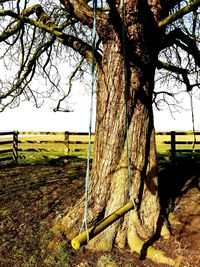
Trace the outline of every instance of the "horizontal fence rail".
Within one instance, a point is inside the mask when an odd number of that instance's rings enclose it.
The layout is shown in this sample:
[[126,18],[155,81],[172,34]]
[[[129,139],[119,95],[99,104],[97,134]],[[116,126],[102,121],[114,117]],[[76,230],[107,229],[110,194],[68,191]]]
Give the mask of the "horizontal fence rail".
[[[49,152],[59,152],[63,157],[67,157],[71,155],[75,155],[82,156],[86,157],[87,153],[88,145],[88,132],[27,132],[9,131],[11,132],[0,132],[0,162],[11,160],[15,163],[17,163],[19,159],[23,159],[27,157],[27,155],[32,153],[32,157],[35,157],[37,153],[40,154],[45,153],[42,157],[47,158]],[[177,153],[200,153],[200,132],[192,133],[194,132],[176,132],[172,131],[170,132],[157,132],[156,136],[162,139],[160,142],[163,146],[166,145],[169,147],[164,151],[170,151],[170,158],[173,164],[176,161]],[[93,133],[91,143],[93,152],[94,146],[94,142],[95,134]]]
[[14,133],[12,132],[0,132],[0,136],[12,135]]
[[[156,134],[157,136],[161,135],[165,135],[170,137],[170,140],[168,141],[163,141],[164,144],[170,145],[170,158],[172,163],[176,163],[176,159],[177,153],[199,153],[200,151],[200,132],[190,132],[192,131],[184,132],[178,132],[172,131],[170,132],[157,132]],[[180,140],[181,137],[185,139],[188,136],[194,140]],[[191,147],[187,148],[183,148],[185,145],[185,147],[189,145]],[[181,144],[181,148],[179,147]],[[196,139],[199,138],[199,140]],[[197,145],[198,147],[198,148],[196,147]]]
[[[4,156],[0,158],[0,162],[11,161],[17,163],[17,153],[18,155],[17,148],[17,144],[18,132],[14,131],[10,132],[0,132],[0,136],[4,138],[8,139],[10,140],[1,140],[2,138],[0,139],[0,152],[1,156],[3,154]],[[3,151],[1,148],[1,147],[3,147]],[[9,146],[9,148],[6,147]]]

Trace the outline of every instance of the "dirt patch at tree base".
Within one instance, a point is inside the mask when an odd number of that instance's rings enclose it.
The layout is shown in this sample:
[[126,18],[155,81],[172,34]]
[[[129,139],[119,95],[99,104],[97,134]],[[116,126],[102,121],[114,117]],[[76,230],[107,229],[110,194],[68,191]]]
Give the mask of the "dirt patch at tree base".
[[[168,266],[166,265],[156,264],[149,259],[140,260],[138,254],[131,253],[129,249],[120,250],[117,246],[109,253],[97,253],[86,250],[83,246],[78,252],[74,251],[68,243],[64,246],[62,253],[52,252],[48,249],[48,245],[54,238],[51,229],[55,222],[65,214],[67,209],[75,204],[76,200],[80,198],[84,191],[85,161],[73,161],[65,164],[51,166],[47,165],[22,166],[2,168],[0,171],[0,232],[1,237],[0,244],[0,266],[4,267],[17,266],[15,267],[32,266],[36,267],[43,266],[61,267],[64,266],[87,266],[114,267],[119,266],[129,267],[134,266],[149,267]],[[200,194],[197,182],[184,192],[177,203],[171,216],[171,235],[169,239],[161,238],[154,243],[154,247],[163,250],[167,255],[175,260],[178,256],[182,256],[181,267],[196,267],[200,266],[200,258],[199,254],[200,248]]]

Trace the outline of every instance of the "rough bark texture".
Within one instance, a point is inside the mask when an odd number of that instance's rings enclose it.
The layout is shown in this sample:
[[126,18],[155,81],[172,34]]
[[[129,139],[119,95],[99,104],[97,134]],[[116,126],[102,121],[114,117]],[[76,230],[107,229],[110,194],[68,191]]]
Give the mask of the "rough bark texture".
[[[149,6],[140,6],[142,1],[128,1],[126,8],[126,32],[120,32],[119,27],[115,27],[104,42],[104,50],[102,68],[98,70],[97,93],[97,113],[95,147],[95,154],[90,181],[89,206],[89,223],[93,223],[98,218],[100,220],[128,202],[131,194],[131,200],[135,199],[139,201],[137,210],[133,210],[89,242],[88,248],[99,250],[111,250],[114,244],[121,248],[128,244],[132,250],[140,252],[145,241],[149,240],[158,230],[158,220],[160,213],[160,207],[157,188],[156,155],[152,107],[152,94],[154,83],[154,76],[158,50],[160,34],[155,29],[155,19],[158,15],[153,2],[152,12]],[[61,221],[58,228],[70,238],[74,237],[79,231],[83,219],[84,202],[82,198],[77,204]],[[130,158],[131,180],[129,186],[128,181],[126,142],[126,119],[128,115],[128,140],[131,153]],[[109,16],[114,25],[122,25],[122,18],[116,10]],[[127,76],[125,81],[124,76],[124,59],[126,64]],[[123,39],[127,46],[123,49]],[[123,50],[127,51],[125,60]]]

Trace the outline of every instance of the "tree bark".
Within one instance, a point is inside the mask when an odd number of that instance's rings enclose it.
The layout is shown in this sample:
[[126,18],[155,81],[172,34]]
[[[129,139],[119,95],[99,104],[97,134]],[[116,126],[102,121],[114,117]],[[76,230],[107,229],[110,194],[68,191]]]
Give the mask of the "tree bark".
[[[124,219],[117,222],[101,235],[106,245],[106,249],[111,249],[114,239],[119,247],[124,247],[126,243],[133,231],[141,237],[146,239],[150,238],[156,229],[156,225],[159,214],[159,204],[157,188],[156,159],[152,108],[151,99],[153,87],[153,80],[155,67],[150,64],[144,72],[141,66],[136,66],[135,62],[129,62],[128,93],[128,97],[125,97],[125,87],[122,49],[120,41],[116,33],[115,37],[104,45],[104,50],[103,69],[99,70],[97,89],[97,120],[96,124],[95,153],[90,181],[89,206],[89,222],[108,215],[129,201],[129,194],[131,191],[131,198],[139,199],[139,203],[137,215],[132,211],[126,215]],[[73,225],[77,226],[76,233],[77,234],[82,220],[83,212],[83,200],[63,219],[64,231],[66,234]],[[127,114],[129,123],[128,128],[128,141],[131,153],[130,161],[131,179],[130,185],[128,185],[128,172],[126,146],[126,119]],[[95,247],[99,242],[100,237],[96,237]],[[125,110],[127,105],[128,114]],[[70,238],[75,234],[70,234]],[[103,249],[102,245],[98,245]]]
[[[90,180],[88,211],[88,225],[92,224],[97,220],[104,218],[131,200],[137,199],[137,208],[128,212],[124,217],[114,223],[88,243],[87,248],[104,251],[112,249],[114,244],[123,249],[127,244],[133,251],[140,252],[145,242],[152,238],[158,230],[158,224],[160,212],[160,206],[158,194],[157,179],[157,169],[155,139],[155,135],[153,122],[152,101],[152,94],[154,86],[154,77],[157,59],[159,42],[155,45],[155,36],[158,40],[158,33],[153,31],[150,25],[149,33],[145,31],[144,24],[139,23],[139,13],[132,18],[131,12],[127,11],[126,22],[126,27],[127,31],[122,33],[116,27],[110,35],[108,39],[104,41],[104,51],[102,63],[102,68],[98,70],[97,93],[97,110],[95,138],[95,153]],[[83,217],[84,209],[84,197],[76,205],[60,222],[56,229],[64,233],[70,239],[77,235],[80,229]],[[130,183],[128,180],[128,171],[127,140],[130,148]],[[126,37],[126,48],[122,46]],[[127,76],[123,75],[126,70]],[[128,120],[128,127],[125,126]],[[126,51],[126,57],[123,55]]]

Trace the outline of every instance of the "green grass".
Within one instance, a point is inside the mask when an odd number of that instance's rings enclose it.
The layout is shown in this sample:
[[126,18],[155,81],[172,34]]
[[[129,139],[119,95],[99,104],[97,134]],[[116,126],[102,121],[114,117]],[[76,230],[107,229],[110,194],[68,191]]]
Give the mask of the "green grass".
[[[43,140],[56,141],[64,141],[64,135],[36,136],[20,137],[20,140],[38,141],[35,143],[23,143],[19,144],[19,148],[24,149],[47,149],[51,150],[38,152],[34,151],[25,152],[19,152],[19,165],[9,168],[2,168],[0,172],[1,190],[0,201],[5,204],[0,206],[0,229],[1,235],[0,250],[3,251],[1,262],[2,266],[47,266],[51,267],[78,266],[74,263],[77,258],[71,248],[64,249],[58,252],[49,251],[47,248],[53,237],[51,231],[51,227],[55,222],[59,216],[66,214],[66,208],[73,206],[77,200],[83,195],[84,187],[84,181],[86,166],[86,161],[81,159],[69,160],[68,165],[44,165],[40,163],[51,163],[55,158],[64,157],[67,153],[65,144],[57,143],[38,143]],[[173,169],[178,170],[174,172],[174,177],[170,171],[165,173],[163,170],[169,166],[170,154],[170,145],[163,144],[164,141],[170,140],[170,136],[156,136],[158,158],[160,163],[168,161],[165,165],[160,164],[163,173],[163,177],[167,177],[166,184],[163,189],[170,188],[170,196],[174,196],[171,189],[170,183],[175,184],[174,188],[177,193],[179,189],[178,181],[186,182],[182,176],[193,177],[199,173],[200,160],[198,158],[192,159],[191,156],[183,161],[179,172],[176,165]],[[70,141],[87,141],[87,136],[70,136]],[[88,152],[72,152],[68,155],[86,158]],[[69,147],[75,149],[82,147],[87,149],[87,145],[74,144]],[[183,136],[178,139],[192,140],[192,136]],[[0,150],[11,148],[8,146],[1,146]],[[178,173],[181,179],[174,179]],[[42,165],[27,165],[38,163]]]
[[0,227],[0,249],[1,253],[0,266],[4,267],[15,266],[29,267],[36,266],[60,266],[72,266],[66,263],[71,260],[67,258],[63,263],[53,256],[53,253],[48,250],[48,245],[52,239],[51,227],[59,217],[64,215],[69,206],[74,205],[76,201],[83,193],[84,187],[85,161],[72,161],[67,165],[54,166],[46,165],[22,165],[6,168],[2,168],[0,172]]
[[[70,144],[69,147],[70,151],[68,153],[68,147],[65,142],[65,138],[64,134],[54,135],[19,135],[19,139],[22,143],[19,143],[18,147],[20,151],[18,152],[19,158],[19,163],[23,164],[24,163],[28,164],[35,163],[45,163],[58,158],[63,158],[67,156],[75,156],[81,158],[87,158],[87,144]],[[157,153],[160,159],[164,158],[169,160],[170,156],[170,144],[164,144],[164,141],[170,141],[170,135],[156,135]],[[76,135],[69,135],[69,141],[82,142],[88,142],[88,136]],[[192,133],[188,135],[176,136],[176,141],[193,141],[194,137]],[[176,149],[192,149],[194,145],[190,144],[191,145],[176,145]],[[8,145],[1,145],[0,150],[8,149],[12,148],[12,144]],[[0,154],[0,158],[5,157],[12,156],[12,153],[5,154]],[[10,139],[4,137],[0,139],[5,141]],[[195,145],[195,149],[200,149],[200,145]],[[196,137],[197,141],[200,141],[200,137],[199,135]],[[51,143],[45,143],[45,141],[50,141]],[[84,151],[77,151],[78,148]],[[1,166],[5,162],[0,162]],[[94,136],[92,136],[92,141],[94,140]],[[58,142],[62,141],[64,143],[58,143]],[[181,155],[181,154],[177,152],[177,155]],[[53,143],[56,141],[57,143]]]

